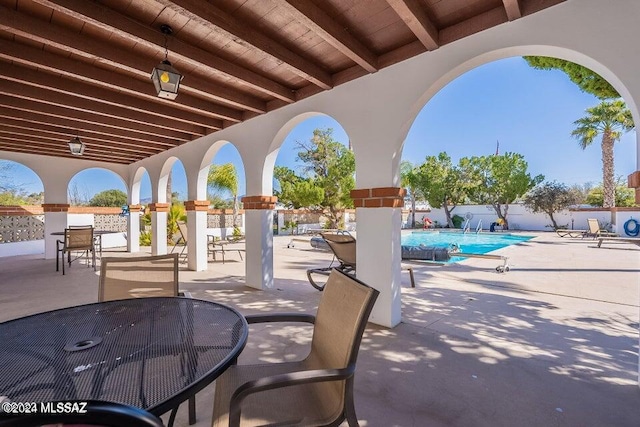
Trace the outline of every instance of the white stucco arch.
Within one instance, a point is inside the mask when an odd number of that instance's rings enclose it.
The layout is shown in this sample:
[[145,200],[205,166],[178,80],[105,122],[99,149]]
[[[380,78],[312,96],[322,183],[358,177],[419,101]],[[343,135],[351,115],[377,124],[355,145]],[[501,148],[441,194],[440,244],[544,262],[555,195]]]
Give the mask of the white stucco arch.
[[[168,183],[168,179],[174,165],[178,160],[182,164],[186,174],[186,169],[183,162],[177,156],[170,156],[164,160],[164,161],[153,176],[149,170],[151,180],[152,196],[152,201],[159,203],[171,203],[171,200],[166,200],[166,191]],[[189,190],[189,183],[187,180],[187,195]]]
[[264,162],[262,172],[262,184],[265,194],[273,195],[273,173],[278,154],[286,138],[296,126],[308,119],[318,116],[324,116],[329,117],[337,121],[349,136],[349,133],[339,120],[326,112],[316,111],[310,111],[295,115],[287,120],[279,129],[272,140],[267,152]]
[[[109,172],[113,174],[120,180],[124,187],[127,194],[127,198],[130,198],[130,189],[127,184],[127,180],[119,173],[115,171],[105,167],[101,166],[92,166],[90,167],[84,168],[75,172],[73,175],[68,178],[66,187],[68,192],[69,188],[68,188],[74,178],[78,175],[82,173],[90,170],[95,169],[101,170]],[[46,187],[45,189],[45,195],[46,193]]]
[[244,168],[244,159],[238,148],[233,142],[226,140],[218,140],[212,144],[206,152],[205,152],[199,167],[195,184],[197,188],[196,192],[198,200],[206,200],[207,196],[207,181],[209,169],[219,150],[223,147],[229,144],[233,146],[239,154],[243,169],[242,173],[246,175],[246,171]]
[[130,204],[139,204],[140,200],[141,186],[145,173],[148,174],[148,172],[145,167],[139,166],[132,175],[130,181],[129,186],[129,190],[128,199]]
[[[640,118],[636,102],[625,85],[616,74],[603,64],[584,54],[575,50],[551,45],[526,45],[497,49],[466,60],[434,80],[432,84],[420,95],[407,111],[407,120],[403,123],[399,137],[396,143],[400,144],[399,149],[402,150],[408,133],[421,110],[440,90],[465,73],[483,65],[506,58],[528,56],[542,56],[553,57],[570,61],[588,68],[602,76],[619,92],[632,113],[635,123],[640,123]],[[640,134],[636,134],[636,151],[640,152]],[[395,167],[395,173],[399,175],[399,168]]]
[[42,187],[44,193],[45,185],[44,187],[44,182],[38,173],[38,172],[26,164],[23,163],[19,161],[6,158],[3,158],[6,156],[0,157],[0,161],[6,161],[17,164],[24,167],[28,169],[36,176],[39,181],[39,182]]

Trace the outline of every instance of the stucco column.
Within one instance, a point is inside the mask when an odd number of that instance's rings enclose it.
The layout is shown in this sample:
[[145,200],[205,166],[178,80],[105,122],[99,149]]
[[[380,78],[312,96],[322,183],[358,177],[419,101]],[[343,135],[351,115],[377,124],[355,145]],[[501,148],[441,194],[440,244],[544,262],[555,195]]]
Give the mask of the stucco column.
[[246,257],[246,285],[258,289],[273,288],[273,216],[277,197],[273,196],[259,196],[247,196],[242,199],[245,213]]
[[128,205],[129,210],[127,226],[127,250],[129,253],[138,252],[140,251],[140,229],[141,205]]
[[167,214],[169,210],[169,203],[152,203],[148,205],[151,213],[152,227],[152,255],[162,255],[167,254]]
[[400,243],[401,221],[401,208],[404,203],[403,198],[406,193],[404,189],[393,187],[361,189],[354,190],[350,193],[356,208],[357,230],[357,252],[356,256],[357,270],[357,278],[381,292],[370,316],[370,322],[387,327],[393,327],[401,322],[401,247]]
[[207,254],[207,217],[209,201],[205,200],[194,200],[190,201],[185,201],[185,206],[187,213],[187,244],[188,266],[189,270],[200,271],[207,270],[208,265]]
[[68,224],[68,216],[69,204],[44,203],[46,204],[42,204],[45,220],[44,230],[45,250],[45,259],[55,259],[56,255],[56,240],[64,240],[64,236],[52,236],[50,233],[64,231]]

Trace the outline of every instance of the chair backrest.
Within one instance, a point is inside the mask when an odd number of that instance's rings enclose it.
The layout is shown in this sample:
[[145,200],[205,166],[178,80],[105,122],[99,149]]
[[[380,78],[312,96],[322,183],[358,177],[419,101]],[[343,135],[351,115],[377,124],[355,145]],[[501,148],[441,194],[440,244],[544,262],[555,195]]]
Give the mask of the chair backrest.
[[121,299],[163,296],[178,296],[178,253],[154,256],[118,258],[112,257],[102,258],[99,283],[99,301],[107,301]]
[[[306,360],[309,369],[340,369],[351,365],[355,365],[363,333],[379,292],[351,276],[334,269],[331,273],[324,289],[317,311],[310,353]],[[323,406],[338,411],[344,404],[346,381],[322,382],[323,394]]]
[[[53,408],[57,408],[58,403],[70,406],[62,406],[60,411],[42,412],[32,413],[20,416],[8,417],[2,421],[2,427],[33,427],[45,425],[97,426],[114,427],[163,427],[164,425],[158,417],[144,410],[130,406],[118,403],[95,401],[67,401],[65,402],[50,402]],[[77,411],[65,411],[67,407],[71,409],[77,409]]]
[[182,221],[178,221],[177,223],[180,235],[181,235],[182,242],[186,245],[187,243],[187,236],[188,232],[186,223]]
[[66,250],[85,250],[93,248],[94,241],[93,236],[93,226],[71,226],[65,229],[64,245]]
[[591,219],[587,219],[589,231],[589,233],[597,233],[600,231],[600,227],[599,222],[598,220],[594,218],[589,218]]
[[321,233],[322,238],[326,241],[336,257],[342,264],[355,268],[356,264],[356,240],[351,234],[325,233]]

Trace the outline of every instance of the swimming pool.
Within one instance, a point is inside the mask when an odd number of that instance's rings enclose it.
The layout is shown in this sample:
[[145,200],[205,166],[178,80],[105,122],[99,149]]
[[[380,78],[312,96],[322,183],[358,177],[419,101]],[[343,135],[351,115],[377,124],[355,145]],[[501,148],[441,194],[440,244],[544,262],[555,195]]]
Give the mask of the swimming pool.
[[[415,232],[402,236],[401,244],[408,246],[418,246],[422,245],[430,247],[438,247],[449,248],[455,244],[460,248],[460,252],[467,253],[484,254],[498,249],[530,240],[533,236],[516,235],[504,233],[497,233],[493,234],[483,233],[477,233],[445,232]],[[456,262],[465,258],[460,257],[452,257],[448,262]]]

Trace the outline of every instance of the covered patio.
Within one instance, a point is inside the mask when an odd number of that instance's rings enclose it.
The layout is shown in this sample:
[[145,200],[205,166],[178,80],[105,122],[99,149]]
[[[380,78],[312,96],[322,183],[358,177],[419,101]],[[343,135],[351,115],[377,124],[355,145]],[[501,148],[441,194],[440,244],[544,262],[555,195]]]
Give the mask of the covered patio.
[[[248,312],[270,309],[312,311],[318,299],[303,277],[308,260],[287,259],[273,233],[273,167],[285,136],[299,123],[312,115],[325,114],[337,120],[348,134],[356,158],[356,189],[352,194],[357,214],[358,278],[381,291],[362,348],[356,395],[359,416],[370,425],[420,425],[425,418],[438,425],[637,425],[638,309],[637,251],[596,252],[586,245],[562,252],[565,242],[545,241],[532,276],[500,275],[472,268],[424,270],[416,291],[403,286],[400,257],[402,191],[398,174],[404,139],[421,107],[445,85],[470,69],[501,58],[526,55],[553,56],[580,63],[603,76],[620,92],[638,124],[640,11],[636,0],[500,0],[430,2],[387,0],[319,3],[289,0],[203,3],[189,0],[117,1],[104,4],[79,0],[0,0],[0,157],[27,165],[43,180],[45,192],[45,258],[0,258],[1,320],[67,305],[95,302],[93,270],[74,268],[73,275],[54,277],[51,270],[56,238],[50,234],[68,225],[67,183],[78,172],[95,166],[113,171],[127,184],[130,208],[127,252],[139,253],[140,183],[145,170],[152,180],[152,254],[166,254],[167,178],[173,164],[179,159],[185,167],[188,185],[188,270],[181,271],[181,280],[198,297],[226,302]],[[208,264],[206,232],[206,176],[215,153],[228,142],[238,148],[246,173],[246,263]],[[185,76],[175,101],[157,98],[149,74],[166,57]],[[246,347],[246,358],[284,346],[268,327],[256,347]],[[66,143],[77,135],[87,143],[82,157],[70,155]],[[640,202],[640,170],[628,177]],[[170,24],[175,32],[165,39],[159,25]],[[606,300],[617,291],[624,292],[618,301]],[[292,271],[283,275],[278,272],[282,262]],[[556,259],[547,251],[560,249]],[[504,319],[516,319],[509,328]]]
[[[511,273],[499,275],[486,260],[468,260],[461,264],[444,267],[415,267],[417,287],[412,289],[403,274],[403,322],[391,329],[370,324],[365,333],[356,371],[356,408],[361,426],[515,426],[636,426],[640,421],[636,380],[638,307],[634,302],[638,292],[637,273],[638,251],[631,245],[599,250],[593,241],[562,239],[551,233],[541,233],[532,241],[500,250],[514,262]],[[193,297],[226,303],[246,314],[276,311],[314,313],[320,296],[306,281],[305,268],[329,263],[330,255],[305,247],[287,248],[288,237],[274,237],[275,287],[261,291],[244,286],[244,262],[217,263],[208,272],[180,271],[180,288],[191,292]],[[2,284],[0,321],[40,311],[96,301],[97,277],[91,268],[74,264],[67,276],[53,275],[48,261],[31,257],[0,258],[0,280]],[[271,362],[305,356],[312,329],[292,323],[286,327],[252,326],[249,341],[238,363]],[[209,386],[197,395],[197,426],[210,426],[213,387]],[[187,426],[186,404],[182,404],[175,426]]]

